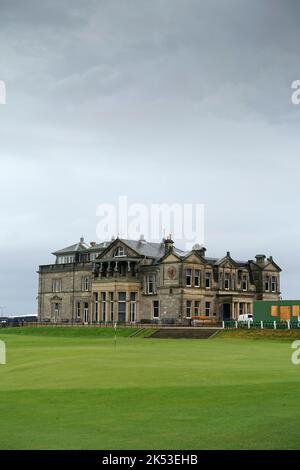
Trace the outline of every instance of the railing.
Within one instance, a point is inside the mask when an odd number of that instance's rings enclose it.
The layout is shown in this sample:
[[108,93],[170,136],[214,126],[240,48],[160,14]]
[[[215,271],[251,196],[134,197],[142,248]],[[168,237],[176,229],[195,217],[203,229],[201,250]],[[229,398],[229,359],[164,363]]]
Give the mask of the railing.
[[91,322],[87,323],[67,321],[52,322],[48,321],[43,322],[25,322],[22,324],[17,324],[14,326],[33,327],[43,326],[60,327],[82,327],[80,328],[90,327],[111,328],[117,325],[117,327],[133,328],[137,328],[141,329],[146,328],[191,328],[200,328],[204,327],[209,328],[222,328],[222,322],[212,321],[210,322],[206,321],[202,321],[200,325],[198,321],[196,325],[187,325],[183,324],[175,323],[149,322]]
[[296,329],[300,329],[300,321],[257,321],[249,322],[251,321],[241,322],[231,320],[222,322],[222,327],[225,329],[272,329],[276,330],[278,329],[283,330]]

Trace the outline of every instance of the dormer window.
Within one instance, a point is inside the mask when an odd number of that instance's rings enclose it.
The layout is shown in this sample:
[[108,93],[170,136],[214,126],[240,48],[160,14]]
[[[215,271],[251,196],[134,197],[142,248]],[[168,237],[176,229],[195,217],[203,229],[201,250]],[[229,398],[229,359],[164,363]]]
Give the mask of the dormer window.
[[125,249],[123,246],[119,246],[116,251],[115,256],[117,257],[121,257],[126,256]]
[[205,288],[210,289],[211,285],[211,273],[208,271],[206,271],[205,276]]
[[270,290],[270,277],[267,275],[265,278],[265,292],[269,292]]
[[243,291],[247,291],[248,287],[248,278],[246,274],[244,274],[242,278],[242,289]]
[[191,287],[192,285],[192,269],[186,269],[186,273],[185,271],[186,277],[186,285],[187,287]]
[[225,273],[224,278],[224,288],[227,290],[231,289],[230,288],[230,273]]
[[272,276],[271,281],[271,290],[272,292],[276,292],[277,290],[277,281],[276,276]]

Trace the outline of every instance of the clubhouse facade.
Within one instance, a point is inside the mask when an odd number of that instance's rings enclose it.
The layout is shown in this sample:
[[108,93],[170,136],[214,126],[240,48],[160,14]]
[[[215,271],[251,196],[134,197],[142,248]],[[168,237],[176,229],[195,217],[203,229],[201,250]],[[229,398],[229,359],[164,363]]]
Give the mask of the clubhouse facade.
[[207,257],[205,247],[196,244],[190,252],[184,252],[175,247],[170,235],[160,243],[148,242],[141,236],[140,240],[115,239],[98,244],[94,242],[87,244],[82,237],[78,243],[53,253],[56,258],[53,264],[39,266],[38,320],[54,323],[61,322],[79,323],[122,322],[134,323],[139,322],[149,323],[156,322],[171,324],[188,325],[193,320],[201,319],[222,320],[237,319],[239,315],[253,312],[253,300],[280,300],[280,268],[274,261],[272,256],[256,255],[254,260],[240,261],[232,258],[230,252],[220,258]]

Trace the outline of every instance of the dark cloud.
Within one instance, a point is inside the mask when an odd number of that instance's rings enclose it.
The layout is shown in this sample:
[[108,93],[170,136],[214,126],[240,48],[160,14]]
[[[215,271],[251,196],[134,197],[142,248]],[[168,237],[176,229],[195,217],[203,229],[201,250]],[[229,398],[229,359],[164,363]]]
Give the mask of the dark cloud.
[[[296,1],[238,0],[200,2],[196,0],[142,0],[76,1],[0,0],[0,78],[7,84],[7,105],[0,106],[1,210],[2,219],[1,244],[3,301],[10,312],[35,310],[36,264],[51,261],[50,251],[76,241],[82,234],[94,239],[96,229],[96,206],[102,202],[116,202],[119,195],[127,194],[131,202],[193,202],[206,204],[206,244],[211,254],[220,255],[228,249],[241,258],[250,258],[260,251],[270,252],[284,269],[283,284],[284,296],[298,297],[296,265],[300,262],[296,250],[300,227],[296,216],[299,203],[298,179],[299,171],[299,124],[300,108],[291,104],[291,82],[299,77],[298,53],[300,4]],[[18,287],[18,294],[11,293],[12,279]]]

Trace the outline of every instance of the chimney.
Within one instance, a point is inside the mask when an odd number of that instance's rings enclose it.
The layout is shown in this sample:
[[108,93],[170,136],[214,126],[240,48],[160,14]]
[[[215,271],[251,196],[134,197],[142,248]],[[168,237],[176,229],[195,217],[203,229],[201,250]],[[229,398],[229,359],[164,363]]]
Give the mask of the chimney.
[[227,257],[230,257],[230,251],[227,251],[226,254]]
[[80,243],[84,243],[84,238],[83,235],[80,239]]
[[91,247],[95,247],[96,246],[96,242],[95,241],[91,241],[90,244]]
[[256,259],[256,263],[261,266],[264,266],[265,265],[265,261],[266,257],[264,254],[259,254],[255,256]]
[[142,243],[146,243],[146,242],[145,238],[143,234],[141,234],[140,237],[139,242]]
[[206,248],[204,246],[197,243],[192,247],[192,249],[200,254],[200,256],[205,256]]
[[172,252],[174,243],[171,237],[171,233],[167,238],[163,239],[163,241],[165,248],[165,254],[170,253]]

